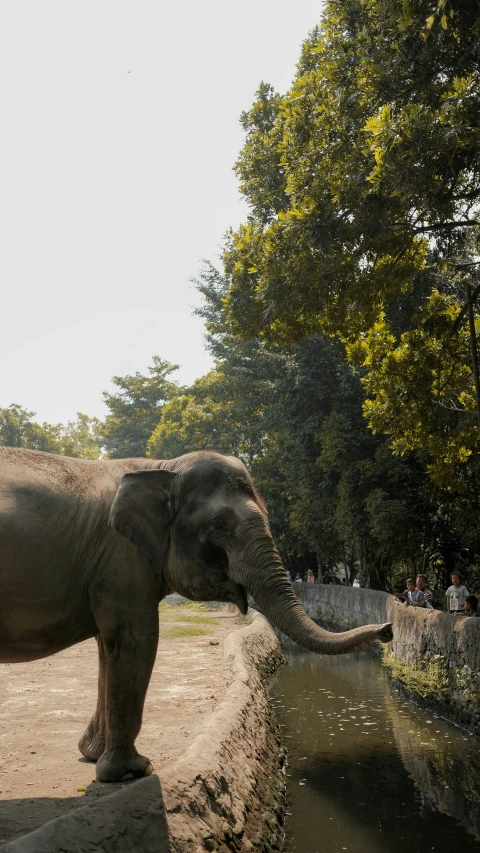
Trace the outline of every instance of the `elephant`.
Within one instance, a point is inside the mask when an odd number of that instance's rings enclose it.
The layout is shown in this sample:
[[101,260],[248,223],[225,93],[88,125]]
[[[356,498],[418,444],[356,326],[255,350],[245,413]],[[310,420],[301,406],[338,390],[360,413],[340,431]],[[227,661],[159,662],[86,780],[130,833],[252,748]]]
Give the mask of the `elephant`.
[[233,602],[244,615],[247,611],[247,592],[274,626],[305,648],[327,655],[354,651],[377,639],[388,643],[392,638],[391,624],[366,626],[338,634],[326,632],[309,618],[293,592],[270,532],[266,508],[244,464],[237,458],[212,451],[195,451],[170,460],[145,459],[85,460],[25,449],[0,447],[0,659],[2,663],[29,661],[45,657],[92,637],[98,640],[99,670],[97,707],[78,746],[84,757],[96,762],[96,776],[101,782],[117,782],[152,773],[151,761],[137,752],[134,744],[141,728],[144,701],[156,655],[159,632],[159,602],[173,590],[193,601]]

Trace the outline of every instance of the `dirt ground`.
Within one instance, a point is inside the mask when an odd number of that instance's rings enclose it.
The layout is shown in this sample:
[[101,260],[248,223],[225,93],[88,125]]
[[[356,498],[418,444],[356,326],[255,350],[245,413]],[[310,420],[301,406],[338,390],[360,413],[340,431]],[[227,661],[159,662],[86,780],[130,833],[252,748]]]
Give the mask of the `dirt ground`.
[[[19,837],[58,816],[89,803],[95,798],[108,795],[130,783],[116,785],[97,783],[95,779],[95,765],[82,757],[77,748],[77,743],[96,705],[98,663],[95,640],[89,640],[51,657],[30,663],[0,665],[0,843]],[[230,673],[223,660],[223,643],[227,634],[247,623],[237,610],[208,610],[200,605],[172,605],[163,603],[160,607],[160,642],[155,666],[147,696],[142,729],[136,743],[139,752],[149,757],[160,778],[165,777],[172,762],[180,756],[223,696],[229,683]]]

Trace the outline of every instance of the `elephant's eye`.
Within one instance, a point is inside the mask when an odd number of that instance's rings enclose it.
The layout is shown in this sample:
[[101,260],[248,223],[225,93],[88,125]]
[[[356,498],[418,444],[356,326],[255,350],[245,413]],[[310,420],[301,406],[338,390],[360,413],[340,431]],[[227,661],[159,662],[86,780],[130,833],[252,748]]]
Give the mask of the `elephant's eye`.
[[216,519],[213,523],[213,528],[216,530],[224,530],[225,528],[225,522],[221,519]]

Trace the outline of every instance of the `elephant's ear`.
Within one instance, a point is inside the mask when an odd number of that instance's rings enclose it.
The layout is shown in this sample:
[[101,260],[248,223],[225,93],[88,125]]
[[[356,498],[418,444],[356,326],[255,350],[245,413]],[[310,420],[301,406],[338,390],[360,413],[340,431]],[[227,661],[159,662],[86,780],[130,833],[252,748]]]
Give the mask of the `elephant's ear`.
[[171,499],[171,483],[177,474],[167,470],[143,470],[124,475],[112,505],[108,523],[121,534],[136,544],[150,559],[156,568],[162,568],[167,548],[172,517]]

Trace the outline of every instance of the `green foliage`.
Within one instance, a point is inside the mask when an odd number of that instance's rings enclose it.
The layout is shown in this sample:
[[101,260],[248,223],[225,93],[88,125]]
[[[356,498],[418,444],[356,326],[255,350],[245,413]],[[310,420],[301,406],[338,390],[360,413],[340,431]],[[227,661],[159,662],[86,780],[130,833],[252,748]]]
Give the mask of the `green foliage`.
[[147,442],[159,420],[162,407],[178,390],[178,386],[166,378],[178,368],[154,355],[153,365],[148,368],[148,376],[141,375],[138,371],[134,376],[129,375],[122,377],[116,376],[111,380],[120,390],[113,394],[104,391],[104,398],[109,411],[102,429],[103,437],[109,458],[145,457]]
[[305,42],[292,86],[282,98],[262,83],[253,106],[242,118],[247,137],[236,167],[242,191],[252,207],[248,221],[228,237],[223,261],[230,286],[224,300],[233,333],[291,345],[317,332],[332,333],[349,344],[349,353],[361,369],[368,395],[366,411],[373,429],[392,435],[394,452],[426,451],[431,459],[430,474],[441,484],[458,484],[459,468],[471,455],[476,443],[470,346],[465,326],[453,329],[463,306],[465,277],[474,283],[478,252],[478,202],[480,195],[480,153],[478,131],[480,112],[480,15],[477,4],[405,0],[400,6],[395,0],[331,0],[325,4],[322,23]]
[[367,369],[364,382],[368,395],[364,408],[370,427],[376,432],[382,432],[392,435],[391,448],[402,454],[418,448],[424,448],[432,461],[428,468],[438,483],[447,486],[455,482],[457,464],[466,462],[475,450],[478,440],[476,421],[475,396],[470,362],[470,343],[467,329],[463,328],[455,335],[450,334],[458,312],[458,304],[447,294],[434,290],[417,313],[415,326],[399,336],[393,335],[391,326],[383,313],[366,336],[350,348],[350,354],[357,358],[363,350],[363,364]]
[[149,440],[147,452],[149,456],[160,458],[170,458],[193,450],[214,449],[226,453],[233,453],[249,460],[254,452],[252,431],[242,424],[237,412],[238,390],[232,389],[237,400],[229,396],[229,390],[233,386],[221,371],[215,370],[195,382],[189,393],[173,399],[163,407],[160,421]]
[[61,425],[52,425],[45,423],[41,425],[32,420],[35,413],[27,410],[16,404],[12,404],[8,407],[0,410],[0,444],[5,446],[26,448],[50,452],[59,452]]
[[382,650],[384,663],[390,671],[392,678],[397,679],[412,693],[416,693],[426,698],[431,698],[443,701],[447,700],[453,688],[448,659],[441,654],[431,654],[424,658],[420,658],[409,665],[394,655],[390,648],[384,646]]
[[250,467],[265,453],[267,439],[269,406],[276,395],[275,382],[280,356],[263,348],[259,341],[240,341],[233,337],[224,319],[223,298],[228,285],[224,278],[210,265],[206,264],[197,282],[197,286],[205,298],[205,306],[197,312],[205,319],[207,331],[207,344],[215,359],[215,369],[195,382],[186,392],[171,399],[162,409],[159,421],[148,443],[148,455],[159,458],[169,458],[191,450],[212,449],[237,455]]
[[68,422],[66,426],[59,424],[53,425],[45,422],[41,425],[33,420],[35,413],[27,410],[16,404],[12,404],[8,407],[0,410],[0,445],[25,448],[75,457],[94,459],[99,458],[101,454],[102,442],[100,435],[101,422],[96,418],[89,418],[86,414],[78,413],[77,420]]
[[208,346],[215,358],[215,369],[162,406],[159,422],[147,444],[149,455],[165,459],[191,450],[211,448],[240,456],[252,471],[257,485],[268,504],[271,526],[278,546],[287,565],[295,565],[299,555],[318,564],[321,572],[343,562],[351,583],[358,573],[364,585],[385,588],[396,563],[429,562],[428,547],[434,552],[438,544],[431,516],[436,511],[429,499],[428,490],[420,494],[426,480],[423,468],[414,458],[403,459],[391,456],[386,439],[372,436],[362,415],[365,393],[358,376],[346,360],[344,346],[318,334],[291,348],[263,344],[259,339],[244,341],[233,336],[225,312],[224,296],[229,284],[211,265],[206,265],[196,284],[205,298],[200,312],[206,322]]
[[279,149],[280,137],[277,131],[276,118],[282,100],[270,85],[262,83],[256,95],[256,100],[251,109],[241,115],[241,124],[245,132],[246,142],[241,156],[236,166],[236,170],[240,181],[240,190],[248,200],[257,219],[266,223],[272,219],[279,211],[288,207],[288,201],[285,191],[284,171],[280,162]]
[[74,421],[69,421],[65,427],[62,427],[61,434],[61,454],[68,456],[94,460],[100,458],[103,451],[102,422],[96,417],[90,417],[82,413],[77,413],[77,419]]

